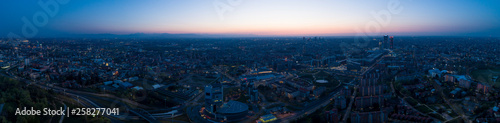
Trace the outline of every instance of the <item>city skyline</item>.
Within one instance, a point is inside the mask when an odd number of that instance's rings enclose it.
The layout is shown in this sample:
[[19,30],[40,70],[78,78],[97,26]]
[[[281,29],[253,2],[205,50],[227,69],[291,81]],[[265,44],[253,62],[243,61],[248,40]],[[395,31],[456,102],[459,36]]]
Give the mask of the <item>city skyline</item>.
[[123,122],[146,123],[174,122],[179,123],[342,123],[393,123],[407,122],[430,123],[500,123],[500,24],[500,0],[486,0],[476,2],[468,0],[265,0],[35,0],[6,0],[0,6],[0,78],[0,123],[60,122],[93,123],[119,123]]
[[[179,34],[232,35],[273,36],[302,36],[306,35],[325,36],[355,36],[360,34],[369,35],[377,35],[386,34],[412,36],[497,36],[500,32],[500,16],[496,13],[500,12],[498,1],[482,1],[481,3],[469,1],[403,1],[396,0],[364,1],[301,1],[295,0],[286,2],[282,0],[270,1],[248,1],[243,0],[229,1],[222,0],[196,1],[81,1],[47,0],[38,2],[14,1],[9,1],[0,6],[7,11],[0,12],[4,19],[0,31],[1,37],[8,37],[9,32],[25,37],[31,37],[22,35],[26,24],[23,17],[33,24],[35,20],[45,22],[36,26],[37,32],[33,37],[44,37],[79,34],[115,34],[122,35],[139,33],[152,34],[166,33]],[[54,2],[59,3],[56,7],[52,6]],[[53,10],[48,14],[47,10]]]

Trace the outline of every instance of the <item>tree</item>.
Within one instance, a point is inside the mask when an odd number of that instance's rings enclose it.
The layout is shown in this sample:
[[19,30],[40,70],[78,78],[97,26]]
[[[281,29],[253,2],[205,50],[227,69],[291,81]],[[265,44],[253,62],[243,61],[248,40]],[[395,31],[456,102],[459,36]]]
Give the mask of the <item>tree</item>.
[[2,116],[0,116],[0,121],[3,123],[11,123],[9,122],[8,122],[6,117]]

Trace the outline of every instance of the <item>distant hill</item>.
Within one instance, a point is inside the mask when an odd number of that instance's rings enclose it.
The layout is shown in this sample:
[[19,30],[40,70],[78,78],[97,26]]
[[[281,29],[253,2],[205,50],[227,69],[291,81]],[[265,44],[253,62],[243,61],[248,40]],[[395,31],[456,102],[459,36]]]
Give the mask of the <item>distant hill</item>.
[[143,33],[123,34],[113,34],[106,33],[102,34],[68,34],[43,37],[46,38],[212,38],[233,37],[255,37],[259,35],[247,34],[199,34],[189,33],[181,34],[161,33],[149,33],[151,34]]
[[82,38],[195,38],[200,37],[200,35],[194,34],[174,34],[164,33],[152,34],[138,33],[135,33],[131,34],[127,34],[123,35],[115,34],[77,34],[69,35],[57,36],[55,37],[59,37]]

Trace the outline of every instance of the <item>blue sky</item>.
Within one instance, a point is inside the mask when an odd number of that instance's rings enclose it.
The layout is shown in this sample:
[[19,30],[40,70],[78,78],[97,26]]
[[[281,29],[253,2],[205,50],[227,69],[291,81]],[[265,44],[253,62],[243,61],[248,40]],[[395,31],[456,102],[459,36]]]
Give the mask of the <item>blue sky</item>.
[[[380,26],[379,30],[370,32],[364,31],[365,27],[376,20],[370,13],[383,11],[388,9],[388,3],[392,0],[242,0],[237,4],[231,4],[226,0],[83,0],[70,0],[69,3],[59,5],[59,10],[54,17],[49,17],[47,25],[36,28],[40,31],[35,35],[41,37],[46,36],[68,34],[95,34],[106,33],[119,34],[142,33],[190,33],[213,34],[245,34],[268,35],[354,35],[360,32],[355,29],[372,34],[415,35],[491,36],[500,36],[500,0],[483,0],[479,2],[471,0],[393,0],[399,1],[403,11],[397,14],[391,14],[390,22],[385,26]],[[22,32],[23,24],[22,17],[26,17],[29,21],[33,21],[33,15],[38,12],[44,12],[37,2],[32,0],[7,0],[0,4],[1,12],[0,35],[5,38],[9,32],[23,36]],[[232,9],[223,13],[221,17],[214,7],[215,1]],[[43,2],[52,0],[40,0]]]

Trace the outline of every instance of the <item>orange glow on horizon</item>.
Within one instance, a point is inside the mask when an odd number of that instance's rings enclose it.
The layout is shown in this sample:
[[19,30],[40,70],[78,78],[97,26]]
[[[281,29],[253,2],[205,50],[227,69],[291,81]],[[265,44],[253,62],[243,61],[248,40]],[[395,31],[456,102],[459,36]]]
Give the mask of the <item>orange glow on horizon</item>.
[[[238,28],[219,28],[209,29],[205,28],[193,29],[197,31],[191,31],[191,29],[170,29],[162,28],[146,29],[144,28],[139,30],[145,30],[139,32],[144,33],[160,33],[183,34],[187,33],[198,34],[242,34],[265,35],[323,35],[355,35],[359,33],[366,33],[369,35],[374,33],[370,32],[366,32],[364,27],[349,27],[345,26],[343,27],[333,27],[305,28],[301,27],[299,28],[295,27],[281,28],[270,28],[260,27]],[[380,29],[384,31],[377,32],[381,34],[385,33],[398,32],[402,33],[413,32],[418,32],[426,30],[421,28],[403,28],[387,27],[387,28]],[[134,30],[129,32],[135,32]],[[175,30],[177,31],[170,31]]]

